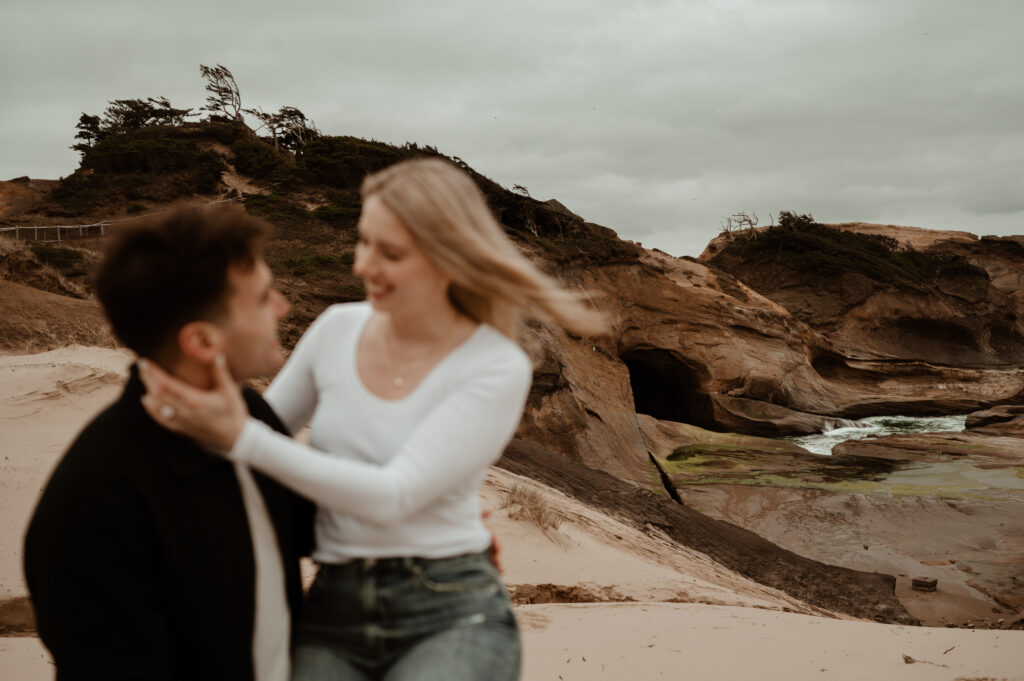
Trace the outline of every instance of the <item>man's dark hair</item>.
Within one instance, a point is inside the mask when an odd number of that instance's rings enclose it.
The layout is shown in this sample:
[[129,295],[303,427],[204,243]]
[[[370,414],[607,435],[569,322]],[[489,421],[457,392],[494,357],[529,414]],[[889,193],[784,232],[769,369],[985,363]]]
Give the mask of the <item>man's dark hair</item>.
[[152,357],[176,345],[176,334],[186,323],[198,320],[212,320],[225,313],[229,290],[228,274],[231,267],[250,269],[260,256],[271,227],[265,222],[249,215],[236,205],[220,205],[213,207],[180,207],[133,225],[116,227],[95,276],[96,291],[114,332],[122,343],[143,357]]

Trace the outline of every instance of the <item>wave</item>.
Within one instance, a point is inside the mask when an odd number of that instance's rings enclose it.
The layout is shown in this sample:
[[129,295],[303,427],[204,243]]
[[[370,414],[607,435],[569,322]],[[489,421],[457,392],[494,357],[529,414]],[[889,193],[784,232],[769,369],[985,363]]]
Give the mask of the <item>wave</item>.
[[964,431],[967,414],[959,415],[932,417],[915,417],[898,415],[869,417],[853,421],[842,419],[836,419],[833,426],[818,434],[804,436],[781,438],[799,445],[812,453],[830,455],[833,447],[841,442],[868,437],[879,437],[901,433],[956,432]]

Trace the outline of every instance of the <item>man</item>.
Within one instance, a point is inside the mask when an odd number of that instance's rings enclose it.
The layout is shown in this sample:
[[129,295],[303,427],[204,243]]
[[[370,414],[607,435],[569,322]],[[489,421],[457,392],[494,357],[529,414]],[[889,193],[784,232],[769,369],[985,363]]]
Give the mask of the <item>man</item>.
[[[312,545],[312,506],[268,478],[203,451],[194,442],[163,429],[148,416],[140,403],[144,390],[134,365],[122,396],[84,428],[56,468],[40,500],[26,537],[25,568],[40,635],[56,662],[57,679],[157,679],[286,681],[289,665],[290,616],[301,602],[298,557]],[[113,235],[96,277],[97,294],[119,340],[139,355],[195,386],[209,386],[214,359],[221,354],[238,382],[274,372],[282,364],[276,326],[289,309],[260,254],[269,226],[232,206],[209,209],[181,208]],[[245,390],[249,412],[278,430],[285,430],[267,404],[253,391]]]

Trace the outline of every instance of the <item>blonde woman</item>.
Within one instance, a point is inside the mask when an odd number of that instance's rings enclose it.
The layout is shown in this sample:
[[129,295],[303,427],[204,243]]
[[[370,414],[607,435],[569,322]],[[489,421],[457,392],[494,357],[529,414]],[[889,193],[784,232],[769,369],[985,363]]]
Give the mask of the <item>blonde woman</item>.
[[517,679],[520,666],[520,642],[508,596],[488,555],[490,536],[481,521],[478,488],[518,426],[532,376],[531,361],[516,342],[524,312],[586,336],[603,331],[604,321],[571,293],[538,271],[509,241],[488,210],[483,195],[468,175],[442,160],[412,160],[388,168],[365,179],[354,272],[364,280],[367,302],[332,306],[312,324],[264,396],[293,433],[310,423],[310,447],[284,437],[249,417],[224,366],[212,392],[190,390],[149,367],[147,408],[156,420],[265,473],[318,503],[315,559],[320,566],[297,630],[293,678],[299,680],[400,679],[477,680]]

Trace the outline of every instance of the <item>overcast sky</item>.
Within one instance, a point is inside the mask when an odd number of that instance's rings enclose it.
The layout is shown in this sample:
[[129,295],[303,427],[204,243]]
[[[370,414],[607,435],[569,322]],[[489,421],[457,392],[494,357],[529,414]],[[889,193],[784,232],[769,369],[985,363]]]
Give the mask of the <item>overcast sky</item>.
[[633,2],[622,0],[413,1],[366,0],[228,1],[0,0],[0,179],[65,177],[78,166],[78,154],[70,150],[80,113],[99,114],[112,99],[167,96],[175,107],[200,107],[206,96],[197,66],[223,64],[233,71],[246,107],[298,106],[327,134],[432,145],[506,186],[523,184],[536,199],[556,198],[586,219],[615,229],[620,236],[679,255],[698,255],[731,212],[753,211],[765,225],[780,209],[813,214],[820,222],[863,221],[965,230],[980,234],[1024,234],[1024,3],[1014,0],[688,0]]

